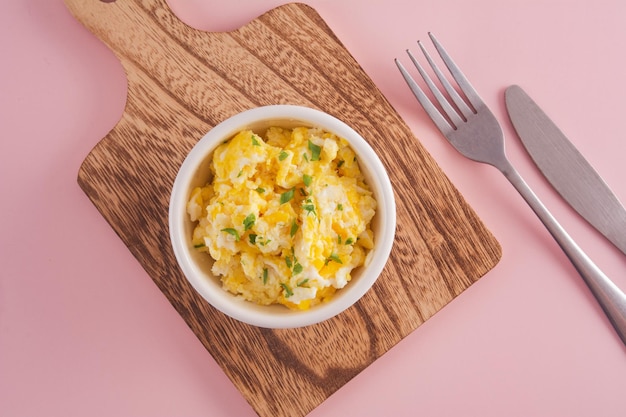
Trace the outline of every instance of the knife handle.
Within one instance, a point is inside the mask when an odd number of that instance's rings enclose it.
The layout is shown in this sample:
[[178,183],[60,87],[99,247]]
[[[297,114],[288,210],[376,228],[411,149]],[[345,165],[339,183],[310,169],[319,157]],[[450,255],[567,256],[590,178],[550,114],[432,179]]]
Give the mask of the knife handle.
[[581,276],[603,310],[624,344],[626,345],[626,295],[614,282],[609,279],[575,242],[557,221],[535,194],[508,160],[504,160],[498,168],[517,190],[533,210],[554,238]]

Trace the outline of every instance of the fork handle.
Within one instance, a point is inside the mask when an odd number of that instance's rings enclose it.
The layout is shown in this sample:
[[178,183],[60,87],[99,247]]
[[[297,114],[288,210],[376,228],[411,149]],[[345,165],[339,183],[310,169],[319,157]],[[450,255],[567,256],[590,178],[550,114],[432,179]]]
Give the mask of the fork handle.
[[575,242],[557,221],[535,194],[508,160],[504,159],[497,167],[517,190],[530,206],[557,242],[581,276],[607,316],[624,344],[626,345],[626,294],[600,270],[597,266]]

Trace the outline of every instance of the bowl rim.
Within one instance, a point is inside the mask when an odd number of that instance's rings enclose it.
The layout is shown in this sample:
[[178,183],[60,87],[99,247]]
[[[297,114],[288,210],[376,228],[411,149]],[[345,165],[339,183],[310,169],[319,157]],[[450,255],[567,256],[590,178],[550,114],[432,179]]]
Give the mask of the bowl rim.
[[[251,325],[266,328],[290,328],[307,326],[327,320],[339,314],[357,302],[376,282],[388,260],[395,239],[396,219],[396,206],[392,185],[384,165],[369,143],[358,133],[344,122],[329,114],[310,107],[280,104],[256,107],[231,116],[210,129],[193,147],[181,165],[174,181],[170,197],[168,218],[170,239],[176,260],[185,277],[199,295],[219,311],[235,319]],[[190,184],[199,166],[219,144],[255,123],[274,120],[278,124],[287,121],[323,129],[347,140],[358,157],[364,171],[370,172],[368,183],[377,201],[377,215],[381,210],[386,214],[379,219],[380,224],[370,261],[363,271],[368,275],[352,281],[340,292],[342,296],[304,311],[291,311],[282,306],[259,306],[224,290],[218,277],[213,277],[219,282],[217,286],[205,278],[205,272],[192,260],[190,245],[185,234],[185,216]],[[276,314],[277,309],[285,314]]]

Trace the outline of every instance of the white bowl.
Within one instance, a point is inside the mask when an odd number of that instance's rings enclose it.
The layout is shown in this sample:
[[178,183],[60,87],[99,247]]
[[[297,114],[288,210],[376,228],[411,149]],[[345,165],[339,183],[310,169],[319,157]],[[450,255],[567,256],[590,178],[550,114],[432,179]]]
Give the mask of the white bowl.
[[[169,206],[169,218],[170,236],[175,256],[186,278],[197,292],[214,307],[230,317],[252,325],[268,328],[289,328],[305,326],[320,322],[335,316],[354,304],[373,286],[387,261],[394,241],[396,222],[396,210],[393,190],[387,173],[379,158],[367,142],[349,126],[329,114],[309,108],[290,105],[274,105],[255,108],[238,114],[222,122],[209,131],[193,148],[181,166],[174,183]],[[191,240],[193,225],[186,211],[186,205],[193,187],[204,185],[209,175],[209,167],[212,153],[216,147],[242,130],[251,129],[260,132],[270,126],[293,127],[299,126],[318,127],[346,139],[357,156],[362,170],[377,202],[377,210],[371,224],[374,235],[374,248],[368,264],[353,271],[351,280],[344,288],[339,290],[329,302],[323,303],[304,311],[293,311],[281,305],[263,306],[244,300],[223,289],[219,278],[211,273],[212,258],[206,253],[201,253],[194,249]]]

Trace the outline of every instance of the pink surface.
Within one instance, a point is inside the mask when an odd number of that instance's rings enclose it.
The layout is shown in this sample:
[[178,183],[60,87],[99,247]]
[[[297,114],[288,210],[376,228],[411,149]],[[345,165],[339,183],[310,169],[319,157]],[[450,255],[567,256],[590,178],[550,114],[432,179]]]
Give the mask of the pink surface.
[[[626,3],[621,0],[566,1],[560,0],[470,1],[309,0],[402,116],[503,245],[503,259],[492,272],[313,411],[310,416],[623,416],[626,381],[626,350],[573,268],[521,198],[495,169],[466,160],[445,142],[417,105],[392,62],[432,30],[446,46],[503,123],[510,159],[574,238],[616,283],[626,290],[626,257],[604,240],[570,210],[540,176],[513,133],[504,110],[503,88],[519,83],[546,110],[607,181],[621,200],[626,202],[626,139],[623,132],[626,97],[623,69],[626,64]],[[3,200],[0,224],[0,416],[254,416],[252,410],[78,187],[75,177],[80,163],[94,145],[113,127],[124,108],[126,78],[112,53],[70,16],[61,0],[3,0],[0,5],[0,191]],[[213,31],[234,29],[283,1],[243,1],[169,0],[174,11],[189,25]]]

